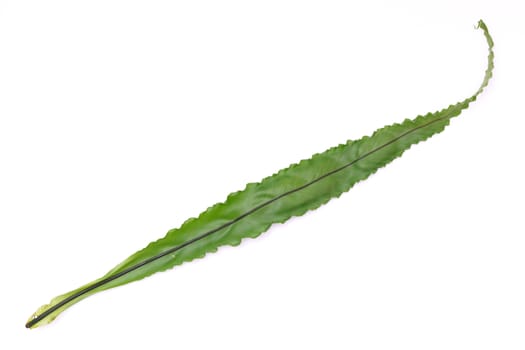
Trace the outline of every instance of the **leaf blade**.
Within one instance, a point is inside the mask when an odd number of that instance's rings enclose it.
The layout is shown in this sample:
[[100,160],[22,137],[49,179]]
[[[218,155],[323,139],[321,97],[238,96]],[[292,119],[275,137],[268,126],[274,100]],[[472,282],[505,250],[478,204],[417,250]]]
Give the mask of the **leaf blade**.
[[65,309],[94,293],[144,278],[154,273],[200,258],[224,245],[237,245],[245,238],[255,238],[265,231],[274,223],[282,223],[294,216],[299,216],[322,205],[346,192],[358,182],[363,180],[401,155],[412,146],[444,130],[452,118],[457,116],[472,103],[488,84],[494,67],[493,41],[484,22],[480,20],[477,27],[483,30],[489,49],[488,63],[482,83],[476,93],[463,101],[439,111],[384,127],[356,141],[349,141],[282,170],[258,183],[249,183],[244,190],[230,194],[225,202],[210,207],[198,217],[187,220],[180,228],[168,231],[167,235],[135,253],[100,278],[77,289],[53,299],[50,304],[42,306],[29,320],[25,327],[31,328],[51,322]]

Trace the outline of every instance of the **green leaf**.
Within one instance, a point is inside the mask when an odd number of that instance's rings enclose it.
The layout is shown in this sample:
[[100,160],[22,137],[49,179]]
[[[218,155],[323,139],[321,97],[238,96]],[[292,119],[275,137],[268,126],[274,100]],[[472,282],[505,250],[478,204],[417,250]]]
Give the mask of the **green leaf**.
[[157,272],[166,270],[180,264],[200,258],[224,245],[236,246],[246,237],[254,238],[266,231],[273,223],[282,223],[294,216],[299,216],[322,205],[347,191],[356,183],[363,180],[399,156],[413,145],[425,140],[444,129],[449,123],[451,118],[456,117],[474,101],[487,85],[492,75],[494,54],[492,39],[484,22],[480,20],[478,27],[482,29],[489,47],[488,66],[481,85],[474,95],[442,110],[379,129],[370,136],[366,136],[356,141],[349,141],[282,170],[258,183],[249,183],[244,190],[230,194],[225,202],[214,205],[195,218],[187,220],[180,228],[170,230],[165,237],[158,240],[132,255],[101,278],[53,299],[50,304],[42,306],[27,322],[26,327],[30,328],[49,323],[67,308],[94,293],[141,279]]

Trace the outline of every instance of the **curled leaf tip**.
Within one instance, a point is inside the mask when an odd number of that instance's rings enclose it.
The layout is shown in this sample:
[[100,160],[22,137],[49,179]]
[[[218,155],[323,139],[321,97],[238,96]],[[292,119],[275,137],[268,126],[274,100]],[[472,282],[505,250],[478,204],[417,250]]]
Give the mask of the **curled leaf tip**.
[[479,28],[486,29],[486,25],[482,19],[481,18],[478,22],[478,23],[476,28],[479,29]]

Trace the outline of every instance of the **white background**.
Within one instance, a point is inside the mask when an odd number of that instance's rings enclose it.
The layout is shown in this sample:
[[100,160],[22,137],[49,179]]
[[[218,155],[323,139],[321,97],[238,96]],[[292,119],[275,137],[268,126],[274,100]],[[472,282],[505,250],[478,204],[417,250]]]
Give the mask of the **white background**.
[[[17,1],[0,1],[0,234],[1,292],[0,345],[2,349],[94,349],[129,348],[210,349],[525,349],[525,297],[524,153],[525,7],[522,1],[260,1]],[[485,69],[487,48],[481,31],[473,29],[479,18],[484,18],[495,40],[496,68],[493,81],[477,102],[441,134],[417,146],[342,197],[305,216],[273,227],[259,238],[138,282],[90,297],[63,313],[53,324],[29,332],[23,325],[32,312],[53,297],[98,277],[132,253],[233,192],[299,160],[349,139],[356,139],[384,125],[440,109],[471,95],[477,89]]]

